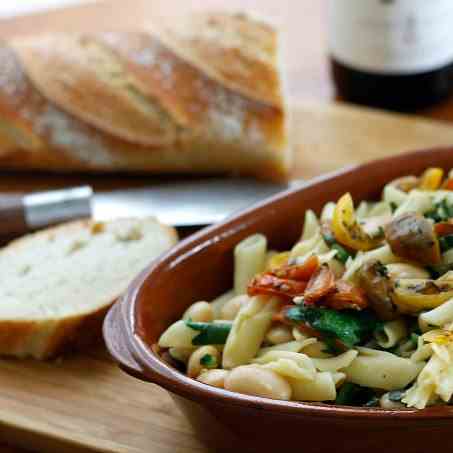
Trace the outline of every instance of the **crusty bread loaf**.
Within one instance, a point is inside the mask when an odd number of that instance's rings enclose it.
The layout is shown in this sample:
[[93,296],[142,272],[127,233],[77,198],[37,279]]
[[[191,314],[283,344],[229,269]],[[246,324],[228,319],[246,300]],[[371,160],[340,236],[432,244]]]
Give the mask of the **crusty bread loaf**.
[[144,172],[206,172],[250,174],[263,178],[281,179],[287,176],[290,157],[280,76],[277,63],[278,57],[277,33],[268,25],[241,15],[204,14],[192,16],[166,27],[160,25],[137,31],[76,35],[55,35],[27,38],[3,43],[0,48],[0,168],[24,169]]
[[160,224],[154,218],[142,219],[125,219],[101,223],[86,220],[69,223],[35,233],[15,241],[0,251],[0,354],[22,357],[30,356],[40,359],[51,357],[68,348],[88,344],[100,337],[102,320],[108,308],[126,289],[134,277],[158,255],[173,245],[177,238],[174,229]]

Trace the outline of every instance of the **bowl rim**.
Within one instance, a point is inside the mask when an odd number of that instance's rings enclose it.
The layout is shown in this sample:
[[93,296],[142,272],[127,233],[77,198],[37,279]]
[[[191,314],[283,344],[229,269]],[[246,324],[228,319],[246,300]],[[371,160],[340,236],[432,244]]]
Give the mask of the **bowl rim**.
[[[255,409],[299,416],[323,417],[330,416],[332,421],[352,418],[369,420],[392,421],[397,419],[409,422],[450,420],[453,416],[453,407],[445,406],[434,406],[423,409],[410,408],[399,410],[388,410],[380,408],[368,408],[319,403],[313,403],[275,400],[251,396],[216,388],[202,383],[183,374],[164,362],[140,336],[136,329],[138,312],[138,295],[145,282],[163,272],[167,272],[168,265],[197,252],[198,247],[209,246],[205,239],[221,229],[231,233],[238,230],[231,224],[239,221],[244,222],[257,209],[294,194],[325,183],[330,180],[358,172],[365,172],[368,168],[384,163],[395,165],[403,161],[421,156],[427,159],[431,156],[450,154],[453,168],[453,147],[440,147],[420,150],[371,161],[363,164],[353,165],[317,177],[300,186],[286,190],[254,205],[230,217],[218,224],[205,228],[183,240],[156,260],[135,279],[118,303],[116,314],[116,322],[121,322],[123,330],[121,336],[124,344],[136,361],[143,375],[135,376],[159,385],[169,391],[194,401],[227,404],[245,409]],[[107,333],[105,342],[109,343]]]

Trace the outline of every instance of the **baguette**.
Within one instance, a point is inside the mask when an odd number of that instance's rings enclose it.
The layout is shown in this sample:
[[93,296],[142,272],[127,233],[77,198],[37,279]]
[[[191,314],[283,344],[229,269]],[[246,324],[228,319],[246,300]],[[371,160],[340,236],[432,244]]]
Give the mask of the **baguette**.
[[23,357],[30,356],[39,359],[51,358],[65,350],[86,346],[101,338],[101,327],[104,315],[113,302],[125,291],[132,280],[150,261],[173,245],[177,239],[175,230],[151,219],[124,219],[101,223],[87,220],[68,223],[29,235],[15,241],[0,251],[0,355]]
[[171,27],[153,26],[139,31],[70,35],[53,35],[13,40],[0,45],[0,168],[24,170],[112,172],[235,173],[276,180],[286,179],[290,163],[290,150],[287,140],[286,118],[279,71],[277,67],[278,49],[276,31],[270,26],[242,15],[204,14],[173,23]]

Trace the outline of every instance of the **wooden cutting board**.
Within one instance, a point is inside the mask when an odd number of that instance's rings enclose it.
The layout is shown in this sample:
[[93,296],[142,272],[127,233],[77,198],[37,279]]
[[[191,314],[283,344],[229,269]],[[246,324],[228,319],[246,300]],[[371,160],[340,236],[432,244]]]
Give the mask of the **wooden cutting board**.
[[[151,384],[143,383],[124,374],[110,361],[103,348],[83,356],[67,357],[56,362],[40,363],[30,360],[0,360],[0,441],[47,452],[100,451],[110,452],[193,453],[206,451],[193,434],[191,427],[179,412],[165,391]],[[453,144],[453,127],[447,124],[337,105],[305,104],[293,109],[293,139],[296,149],[295,176],[309,177],[350,164],[414,148]],[[47,186],[58,185],[64,181],[47,177],[35,179],[33,183]],[[32,182],[22,183],[22,188],[32,188]],[[6,184],[3,176],[1,186]]]

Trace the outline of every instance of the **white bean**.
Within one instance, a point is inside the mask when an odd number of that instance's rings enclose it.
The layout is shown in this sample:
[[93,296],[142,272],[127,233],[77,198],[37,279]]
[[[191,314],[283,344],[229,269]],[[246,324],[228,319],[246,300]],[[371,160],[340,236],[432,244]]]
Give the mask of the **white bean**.
[[246,295],[241,295],[234,297],[224,304],[220,311],[220,319],[225,320],[234,320],[240,309],[250,298]]
[[197,380],[203,383],[219,388],[224,388],[225,380],[229,373],[229,370],[217,369],[212,369],[210,370],[206,370],[202,371],[200,375],[198,376]]
[[268,342],[274,345],[285,343],[287,343],[293,340],[293,336],[290,328],[286,326],[282,325],[278,325],[271,327],[267,333],[265,339]]
[[291,399],[291,387],[286,380],[274,371],[254,365],[244,365],[233,369],[228,375],[225,380],[225,389],[231,391],[255,396],[287,401]]
[[429,273],[424,269],[420,267],[411,264],[405,263],[395,263],[393,264],[387,264],[386,266],[388,273],[389,277],[394,279],[398,278],[405,279],[425,279],[429,278]]
[[185,312],[183,316],[183,320],[191,320],[194,322],[209,322],[213,321],[214,317],[213,309],[209,303],[204,301],[199,301],[190,306]]
[[187,375],[194,378],[199,376],[201,372],[205,367],[201,362],[202,358],[208,355],[212,356],[216,362],[216,367],[219,362],[219,353],[218,349],[211,345],[207,345],[199,348],[194,351],[191,355],[188,361],[187,368]]

